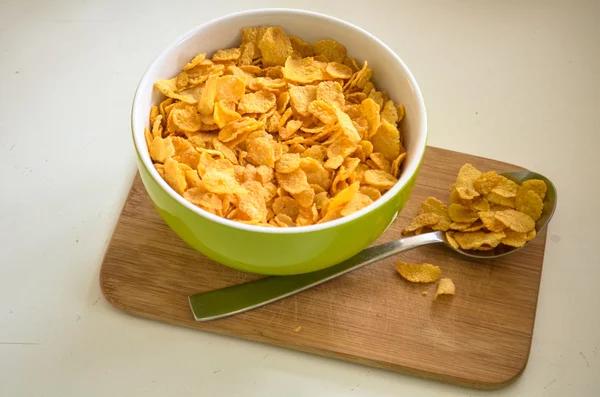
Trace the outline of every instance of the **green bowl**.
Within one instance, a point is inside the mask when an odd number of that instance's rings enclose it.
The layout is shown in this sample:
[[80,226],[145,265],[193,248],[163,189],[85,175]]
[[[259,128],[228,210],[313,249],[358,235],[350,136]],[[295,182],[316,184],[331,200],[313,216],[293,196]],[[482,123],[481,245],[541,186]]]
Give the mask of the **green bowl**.
[[[154,60],[142,78],[135,95],[132,111],[133,138],[138,157],[139,170],[145,187],[163,219],[187,244],[217,262],[243,271],[273,275],[288,275],[316,271],[336,264],[354,255],[374,242],[394,220],[407,201],[414,185],[426,145],[427,126],[425,107],[420,90],[412,74],[398,56],[382,42],[367,32],[351,24],[328,16],[300,10],[278,9],[264,9],[236,13],[199,26],[180,37]],[[189,203],[174,191],[158,174],[152,164],[144,137],[144,127],[148,126],[148,116],[151,107],[160,101],[161,95],[153,89],[154,81],[176,75],[191,58],[201,52],[211,53],[218,49],[236,46],[240,40],[241,27],[273,25],[281,26],[288,34],[298,36],[310,42],[325,38],[335,39],[347,47],[349,56],[353,57],[360,63],[366,59],[375,72],[375,84],[388,92],[391,99],[404,104],[406,112],[402,127],[407,155],[402,174],[397,184],[373,204],[349,216],[322,224],[291,228],[271,228],[244,224],[217,217]]]

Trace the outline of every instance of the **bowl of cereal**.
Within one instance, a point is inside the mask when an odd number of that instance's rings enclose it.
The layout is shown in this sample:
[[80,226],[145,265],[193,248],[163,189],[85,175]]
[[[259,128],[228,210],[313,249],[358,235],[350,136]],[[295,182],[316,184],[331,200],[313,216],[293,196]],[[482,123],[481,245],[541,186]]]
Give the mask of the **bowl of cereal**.
[[139,83],[132,107],[132,130],[142,182],[163,219],[187,244],[215,261],[243,271],[274,275],[287,275],[321,270],[351,257],[374,242],[393,221],[407,201],[413,187],[426,146],[427,123],[424,103],[417,83],[408,68],[392,50],[367,31],[332,17],[301,10],[270,9],[239,12],[201,25],[181,36],[153,61]]

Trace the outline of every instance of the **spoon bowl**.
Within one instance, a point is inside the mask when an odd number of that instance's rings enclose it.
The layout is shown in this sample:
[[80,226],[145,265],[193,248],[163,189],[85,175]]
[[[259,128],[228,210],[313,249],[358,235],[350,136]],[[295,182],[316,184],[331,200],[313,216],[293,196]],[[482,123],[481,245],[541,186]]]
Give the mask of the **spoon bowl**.
[[[482,259],[492,259],[511,254],[526,246],[529,242],[522,247],[511,247],[502,245],[490,251],[470,251],[453,248],[447,240],[445,232],[435,231],[413,236],[409,236],[365,249],[354,256],[334,266],[315,272],[289,276],[273,276],[234,286],[206,292],[193,295],[189,297],[189,302],[196,321],[206,321],[230,316],[260,307],[292,295],[340,276],[354,270],[379,261],[396,254],[429,244],[444,244],[455,252],[471,258]],[[549,179],[538,173],[527,171],[514,171],[501,174],[520,184],[528,180],[535,179],[543,180],[547,186],[547,191],[541,216],[535,226],[537,236],[548,225],[554,213],[557,203],[557,194],[555,186]]]
[[[523,170],[525,171],[513,171],[500,174],[511,180],[519,184],[528,180],[537,179],[542,180],[546,183],[547,189],[546,196],[544,200],[544,205],[541,216],[537,221],[535,226],[536,234],[539,234],[549,223],[555,211],[557,203],[557,192],[553,183],[547,178],[540,174],[534,172]],[[443,232],[436,232],[438,238],[443,240],[444,243],[454,251],[471,258],[475,258],[488,259],[501,257],[515,252],[528,245],[530,241],[519,247],[513,247],[501,244],[492,250],[488,251],[479,251],[456,249],[449,244]]]

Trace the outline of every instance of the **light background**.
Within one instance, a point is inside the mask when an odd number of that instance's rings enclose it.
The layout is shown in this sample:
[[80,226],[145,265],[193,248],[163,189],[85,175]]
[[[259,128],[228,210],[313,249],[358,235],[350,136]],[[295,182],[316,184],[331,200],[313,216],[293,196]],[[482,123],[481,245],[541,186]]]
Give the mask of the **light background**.
[[136,170],[129,128],[129,113],[135,86],[151,59],[180,34],[210,19],[243,9],[265,7],[299,7],[332,15],[365,28],[390,45],[410,67],[422,88],[428,110],[430,144],[518,164],[547,175],[559,190],[559,207],[549,231],[532,351],[526,372],[516,383],[492,395],[503,396],[600,396],[600,266],[599,207],[600,187],[600,1],[397,0],[341,1],[332,0],[276,1],[0,1],[0,296],[0,396],[281,396],[427,396],[445,392],[448,396],[481,395],[485,393],[272,347],[141,320],[115,311],[101,296],[98,284],[99,265]]

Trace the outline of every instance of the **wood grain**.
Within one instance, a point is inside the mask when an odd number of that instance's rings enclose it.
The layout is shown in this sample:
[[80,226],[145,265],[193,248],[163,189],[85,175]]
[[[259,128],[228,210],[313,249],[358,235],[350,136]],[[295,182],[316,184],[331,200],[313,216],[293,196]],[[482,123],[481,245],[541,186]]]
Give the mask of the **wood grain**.
[[[545,231],[518,253],[498,259],[477,261],[462,257],[441,246],[428,246],[377,263],[263,308],[226,319],[203,323],[195,323],[186,298],[191,294],[253,280],[260,276],[240,272],[215,263],[190,248],[169,229],[156,212],[138,176],[134,182],[102,264],[100,283],[106,299],[117,308],[134,315],[178,325],[237,337],[476,388],[498,388],[511,382],[523,371],[528,359],[532,336],[546,239]],[[408,205],[376,244],[401,237],[400,231],[417,212],[420,202],[431,195],[448,202],[448,190],[461,166],[468,161],[483,171],[494,170],[501,172],[518,168],[501,162],[430,147],[427,151],[417,182]],[[427,262],[440,265],[443,276],[452,278],[457,289],[455,297],[444,296],[433,302],[436,285],[415,285],[404,281],[395,273],[394,260],[401,258],[410,262]],[[300,332],[294,333],[296,326],[303,326]],[[421,291],[428,291],[428,296],[422,296]]]

